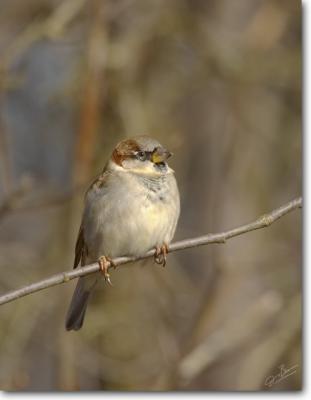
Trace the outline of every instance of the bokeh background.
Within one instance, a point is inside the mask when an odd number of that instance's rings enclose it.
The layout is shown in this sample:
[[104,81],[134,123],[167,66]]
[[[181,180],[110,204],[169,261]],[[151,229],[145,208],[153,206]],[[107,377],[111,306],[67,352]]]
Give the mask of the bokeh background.
[[[158,139],[176,155],[170,160],[179,183],[183,208],[175,239],[222,231],[251,221],[301,194],[301,29],[302,19],[300,2],[291,0],[47,0],[1,0],[0,32],[0,289],[2,293],[71,268],[83,204],[83,194],[89,183],[101,170],[116,143],[125,137],[145,133]],[[166,269],[153,265],[120,268],[112,273],[113,288],[101,282],[91,301],[83,329],[78,332],[65,332],[63,319],[76,282],[51,288],[2,306],[0,312],[0,389],[20,391],[81,390],[290,390],[301,389],[302,362],[301,357],[301,213],[296,210],[268,228],[232,239],[224,245],[212,245],[171,254]],[[296,367],[296,373],[270,387],[265,384],[267,377],[278,374],[282,365],[286,368]]]

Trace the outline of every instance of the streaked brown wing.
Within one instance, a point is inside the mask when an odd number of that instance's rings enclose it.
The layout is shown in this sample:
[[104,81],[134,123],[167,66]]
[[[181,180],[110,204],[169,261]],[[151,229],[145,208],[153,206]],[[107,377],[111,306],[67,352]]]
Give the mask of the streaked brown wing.
[[87,195],[89,191],[96,189],[100,189],[101,188],[106,184],[107,180],[110,175],[110,173],[104,169],[104,171],[98,176],[93,180],[85,194],[85,196]]
[[82,266],[85,265],[85,258],[87,254],[87,248],[84,240],[83,231],[82,225],[81,224],[75,247],[75,253],[74,264],[73,268],[75,268],[79,265],[80,261]]

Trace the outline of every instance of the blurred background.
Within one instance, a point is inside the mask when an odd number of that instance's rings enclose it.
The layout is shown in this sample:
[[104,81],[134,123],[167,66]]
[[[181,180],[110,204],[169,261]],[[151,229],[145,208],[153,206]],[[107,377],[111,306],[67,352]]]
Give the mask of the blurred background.
[[[182,212],[175,239],[179,239],[220,232],[251,221],[301,194],[301,28],[302,20],[300,2],[288,0],[63,0],[1,0],[0,29],[0,294],[71,268],[83,204],[83,195],[90,182],[102,169],[116,143],[125,137],[146,133],[156,138],[176,154],[171,160],[180,187]],[[64,318],[76,281],[60,285],[4,305],[0,309],[0,389],[17,391],[88,390],[290,390],[301,389],[302,362],[301,357],[301,212],[295,210],[268,228],[232,239],[224,245],[216,244],[170,254],[166,269],[153,264],[119,269],[112,272],[113,288],[100,282],[90,304],[83,329],[78,332],[65,332]],[[279,373],[281,367],[288,369],[295,366],[296,372],[288,378],[269,386],[266,379]]]

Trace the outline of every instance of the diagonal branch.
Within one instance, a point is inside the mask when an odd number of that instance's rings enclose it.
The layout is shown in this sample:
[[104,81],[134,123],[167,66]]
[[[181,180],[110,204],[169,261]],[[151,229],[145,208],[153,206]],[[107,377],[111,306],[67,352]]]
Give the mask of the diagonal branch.
[[[210,234],[190,239],[181,240],[170,245],[169,251],[171,252],[214,243],[224,243],[231,238],[255,230],[270,226],[275,221],[294,210],[302,207],[302,198],[300,197],[260,217],[253,222],[222,233]],[[65,283],[76,278],[94,273],[99,271],[99,263],[94,263],[74,270],[57,274],[48,278],[21,288],[0,296],[0,305],[10,302],[19,298],[44,289],[60,284]],[[144,255],[140,257],[119,257],[114,259],[112,263],[117,266],[148,258],[154,256],[154,250],[150,250]],[[109,268],[113,267],[110,264]]]

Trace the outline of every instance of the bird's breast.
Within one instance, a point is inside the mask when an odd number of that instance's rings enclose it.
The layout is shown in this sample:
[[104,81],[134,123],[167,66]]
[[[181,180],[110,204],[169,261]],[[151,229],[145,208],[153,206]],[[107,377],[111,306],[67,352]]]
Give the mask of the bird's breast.
[[95,259],[102,255],[113,257],[125,255],[140,256],[153,247],[171,242],[174,233],[179,213],[179,198],[176,183],[157,186],[133,181],[128,185],[120,185],[116,188],[104,191],[86,205],[84,217],[85,239],[91,255]]

